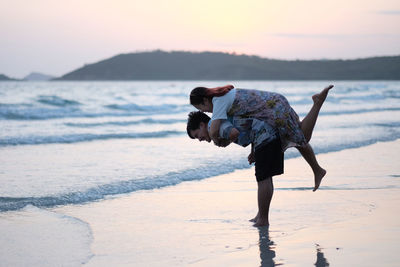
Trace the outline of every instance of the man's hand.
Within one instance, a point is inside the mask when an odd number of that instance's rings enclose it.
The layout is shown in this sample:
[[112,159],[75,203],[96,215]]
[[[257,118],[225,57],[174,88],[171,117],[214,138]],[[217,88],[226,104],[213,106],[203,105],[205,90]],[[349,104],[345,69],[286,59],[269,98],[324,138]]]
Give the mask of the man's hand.
[[218,145],[216,142],[215,144],[220,147],[224,147],[228,146],[231,142],[230,140],[226,139],[219,138],[218,141]]
[[248,161],[250,165],[255,162],[255,156],[253,152],[251,152],[248,156]]

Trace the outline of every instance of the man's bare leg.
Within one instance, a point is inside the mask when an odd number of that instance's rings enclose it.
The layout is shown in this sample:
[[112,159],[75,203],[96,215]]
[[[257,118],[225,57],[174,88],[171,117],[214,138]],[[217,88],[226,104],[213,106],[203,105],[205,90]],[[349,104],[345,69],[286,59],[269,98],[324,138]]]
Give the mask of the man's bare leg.
[[308,143],[310,141],[314,127],[316,123],[319,113],[320,110],[328,94],[330,89],[333,88],[333,85],[329,85],[329,86],[325,88],[319,93],[312,96],[313,101],[314,103],[311,109],[304,119],[301,122],[301,128],[305,137]]
[[271,201],[273,194],[273,184],[272,177],[270,177],[262,181],[258,182],[258,206],[259,210],[258,215],[259,215],[254,225],[256,227],[266,226],[269,225],[269,209]]
[[312,169],[314,174],[314,187],[313,191],[315,192],[319,187],[323,177],[326,175],[326,170],[321,167],[318,163],[315,156],[314,152],[310,144],[308,144],[304,147],[297,147],[297,148],[303,157],[305,159]]

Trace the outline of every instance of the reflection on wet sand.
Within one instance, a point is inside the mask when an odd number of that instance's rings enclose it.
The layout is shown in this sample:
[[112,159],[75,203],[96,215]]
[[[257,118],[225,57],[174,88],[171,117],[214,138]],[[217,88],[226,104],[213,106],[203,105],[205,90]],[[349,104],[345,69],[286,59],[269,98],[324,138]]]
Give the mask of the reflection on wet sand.
[[315,266],[320,267],[324,267],[329,266],[329,264],[326,258],[325,258],[321,248],[318,243],[317,245],[316,243],[317,256],[317,260],[315,264]]
[[261,262],[260,266],[264,267],[271,266],[276,266],[281,264],[275,264],[275,263],[274,259],[276,255],[274,250],[275,246],[274,242],[270,240],[269,235],[269,228],[267,227],[261,227],[257,230],[259,230],[259,245]]
[[[269,237],[269,227],[261,227],[257,230],[259,230],[259,246],[261,262],[260,266],[265,267],[276,266],[283,265],[283,263],[276,263],[274,259],[276,255],[275,251],[276,245]],[[317,260],[314,265],[317,267],[325,267],[330,266],[322,251],[322,249],[319,244],[316,244]]]

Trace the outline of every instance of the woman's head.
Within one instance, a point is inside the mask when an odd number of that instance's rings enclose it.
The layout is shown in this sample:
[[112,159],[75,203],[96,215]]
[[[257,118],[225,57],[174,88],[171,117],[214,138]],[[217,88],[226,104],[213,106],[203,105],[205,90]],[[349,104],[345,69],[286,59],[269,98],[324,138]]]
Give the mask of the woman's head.
[[212,108],[213,108],[212,104],[212,100],[213,96],[209,96],[208,88],[204,87],[196,87],[191,91],[190,96],[190,104],[194,106],[197,109],[203,112],[212,112]]
[[211,88],[201,87],[197,87],[192,90],[190,94],[190,104],[191,104],[199,110],[205,112],[212,112],[213,108],[212,102],[212,98],[215,96],[222,96],[229,92],[230,90],[234,88],[232,85],[225,85],[227,86]]

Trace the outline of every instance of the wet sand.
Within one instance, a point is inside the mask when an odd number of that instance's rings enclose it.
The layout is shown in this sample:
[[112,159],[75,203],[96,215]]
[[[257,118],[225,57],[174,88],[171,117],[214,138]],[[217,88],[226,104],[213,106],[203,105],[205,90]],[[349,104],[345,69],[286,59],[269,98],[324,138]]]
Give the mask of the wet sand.
[[248,220],[256,215],[257,209],[256,193],[257,189],[253,168],[239,171],[198,181],[185,182],[178,185],[154,190],[135,192],[81,205],[71,205],[45,209],[39,209],[31,206],[19,211],[3,213],[0,219],[0,245],[5,249],[0,254],[0,265],[17,266],[35,265],[40,266],[166,266],[273,266],[282,264],[286,266],[382,266],[397,266],[400,261],[398,250],[400,242],[400,141],[380,143],[360,148],[318,155],[319,163],[329,171],[317,192],[312,192],[313,184],[312,172],[302,158],[285,160],[285,174],[274,179],[275,190],[270,212],[270,227],[256,228]]
[[301,157],[285,161],[285,174],[274,179],[275,191],[270,210],[270,227],[254,228],[249,220],[257,213],[256,186],[253,168],[198,181],[186,182],[175,186],[149,191],[142,191],[80,206],[66,206],[51,210],[77,218],[89,224],[93,233],[93,241],[91,248],[93,255],[87,266],[226,266],[272,266],[280,264],[287,266],[328,266],[396,266],[400,260],[398,249],[400,245],[400,167],[399,160],[400,140],[392,142],[379,143],[365,147],[318,155],[318,160],[329,171],[318,192],[312,192],[313,180],[311,171]]

